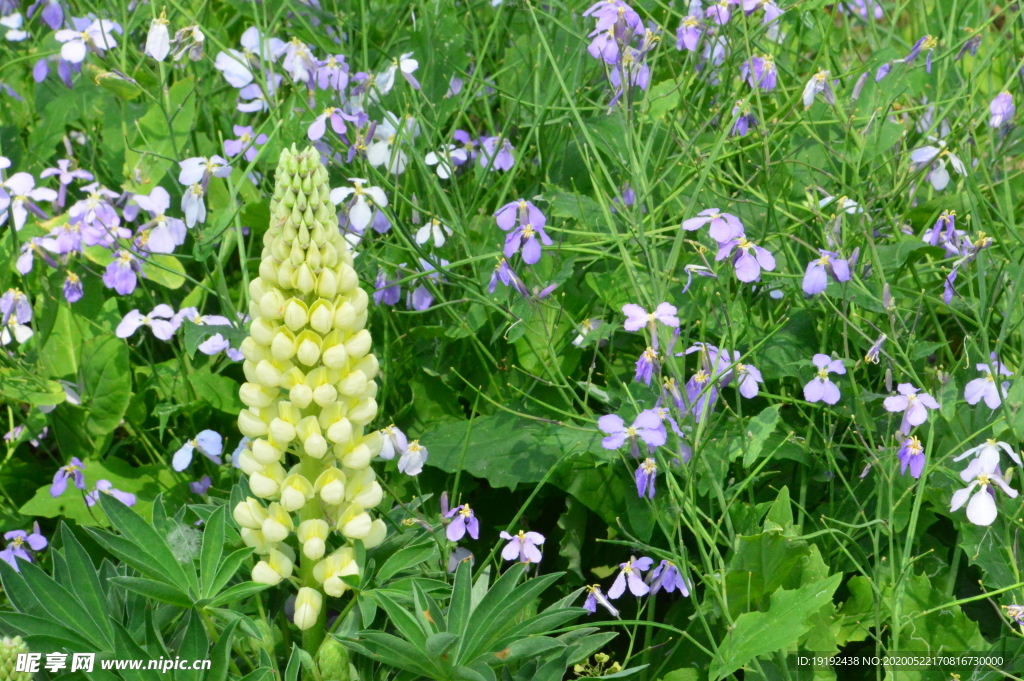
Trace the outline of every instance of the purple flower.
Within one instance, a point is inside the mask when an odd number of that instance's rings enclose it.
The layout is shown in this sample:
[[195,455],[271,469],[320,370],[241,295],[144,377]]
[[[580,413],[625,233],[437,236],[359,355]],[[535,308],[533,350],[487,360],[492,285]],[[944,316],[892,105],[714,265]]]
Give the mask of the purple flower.
[[637,331],[647,326],[653,333],[656,320],[669,327],[678,328],[679,324],[676,307],[666,302],[658,304],[656,310],[650,313],[640,306],[635,304],[627,304],[623,306],[622,311],[627,317],[623,327],[628,331]]
[[218,466],[222,463],[220,456],[223,450],[223,439],[221,435],[209,428],[200,432],[195,438],[184,443],[174,455],[172,461],[172,468],[176,471],[182,471],[190,465],[193,457],[193,453],[197,450]]
[[35,187],[35,179],[28,173],[20,172],[12,175],[3,185],[6,190],[0,189],[0,215],[0,225],[4,225],[10,215],[16,231],[20,231],[23,227],[30,212],[42,219],[47,219],[47,214],[38,206],[37,202],[44,201],[55,202],[59,194],[50,188]]
[[770,271],[775,268],[776,262],[772,254],[767,250],[746,239],[745,236],[741,236],[719,244],[719,250],[716,256],[716,261],[721,261],[733,253],[733,264],[735,268],[737,279],[747,283],[759,280],[762,269]]
[[635,382],[643,382],[649,386],[654,371],[658,365],[657,358],[657,353],[650,345],[639,357],[636,363]]
[[936,222],[923,236],[923,241],[930,245],[944,248],[950,256],[962,256],[962,237],[966,235],[965,231],[956,229],[956,211],[943,210]]
[[591,614],[596,613],[598,604],[605,608],[613,617],[619,617],[619,612],[608,600],[602,592],[600,586],[595,584],[586,586],[587,594],[583,607]]
[[740,68],[741,78],[747,81],[751,88],[757,88],[763,91],[771,91],[777,86],[777,72],[773,56],[766,54],[762,57],[754,56],[748,61],[743,63]]
[[669,560],[662,560],[660,564],[650,573],[647,580],[650,586],[650,593],[653,595],[658,593],[662,589],[670,593],[678,589],[682,596],[687,597],[690,595],[689,589],[677,566]]
[[467,503],[451,509],[446,513],[444,517],[449,518],[456,518],[447,526],[446,535],[449,540],[453,542],[457,542],[461,540],[467,532],[474,540],[479,538],[479,522],[474,512]]
[[189,487],[192,493],[198,495],[204,495],[212,485],[211,479],[208,475],[204,475],[199,481],[190,482]]
[[709,6],[705,11],[705,16],[716,24],[721,25],[728,23],[731,17],[731,12],[729,8],[729,4],[735,4],[730,0],[719,0]]
[[603,448],[613,450],[619,449],[628,439],[631,453],[635,458],[639,457],[638,439],[643,440],[650,450],[665,444],[667,436],[661,417],[656,409],[649,409],[640,412],[631,426],[625,426],[623,419],[617,415],[610,414],[600,417],[598,421],[598,428],[607,435],[602,441]]
[[91,507],[96,504],[99,500],[100,493],[109,494],[127,506],[133,506],[136,502],[136,495],[116,489],[110,481],[102,479],[96,482],[95,490],[86,494],[86,504]]
[[876,82],[879,82],[886,77],[891,70],[892,66],[892,62],[886,62],[879,67],[876,72],[875,79]]
[[239,137],[237,139],[224,141],[224,151],[226,156],[230,158],[244,152],[244,157],[247,162],[252,162],[256,157],[258,153],[258,147],[264,144],[268,141],[268,136],[265,134],[254,135],[253,127],[249,126],[233,125],[233,133]]
[[499,257],[499,261],[492,273],[488,286],[489,293],[494,293],[499,282],[506,286],[513,286],[525,297],[529,297],[529,291],[524,283],[514,272],[508,264],[507,260]]
[[908,383],[902,383],[897,386],[897,391],[901,394],[886,398],[883,403],[884,408],[890,412],[903,412],[903,419],[899,430],[904,433],[909,433],[912,427],[920,425],[927,421],[927,409],[938,409],[939,405],[929,393],[916,394],[920,391]]
[[650,587],[640,578],[640,573],[650,569],[653,564],[653,559],[646,557],[638,559],[632,556],[627,562],[620,564],[620,572],[608,592],[608,597],[615,600],[624,594],[627,584],[630,591],[634,596],[640,597],[649,593]]
[[909,64],[916,60],[921,51],[925,50],[929,51],[926,57],[926,72],[931,73],[931,67],[932,53],[937,45],[937,41],[932,35],[925,35],[916,42],[909,53],[903,60],[904,63]]
[[818,368],[817,376],[805,385],[803,392],[806,401],[813,402],[823,401],[827,404],[832,405],[836,404],[840,398],[840,390],[828,377],[830,373],[845,374],[846,370],[841,359],[832,360],[828,354],[815,354],[812,360],[813,364]]
[[993,128],[999,128],[1009,123],[1015,113],[1015,108],[1012,96],[1009,92],[1003,91],[994,98],[990,104],[990,118],[989,125]]
[[857,14],[863,18],[868,19],[872,16],[877,20],[883,17],[884,13],[879,0],[849,0],[844,2],[840,3],[840,9],[844,12],[851,12]]
[[653,458],[648,457],[638,467],[635,474],[635,479],[638,495],[641,499],[645,497],[653,499],[655,495],[655,485],[658,468],[656,462]]
[[53,167],[45,169],[39,174],[41,179],[56,175],[59,179],[60,186],[58,192],[56,203],[60,208],[65,204],[67,186],[76,179],[81,180],[90,181],[94,180],[93,174],[85,170],[76,168],[72,170],[71,165],[72,161],[67,159],[61,159],[57,161],[57,167]]
[[543,228],[546,224],[546,217],[536,206],[529,201],[522,199],[518,199],[504,205],[494,213],[496,223],[500,229],[507,232],[513,229],[517,224],[522,226],[529,225],[535,228]]
[[114,289],[119,295],[127,295],[133,292],[137,283],[137,273],[141,272],[141,267],[137,258],[129,250],[121,249],[116,252],[114,260],[108,265],[102,279],[105,286]]
[[492,171],[497,170],[509,171],[514,164],[513,147],[508,139],[499,137],[484,137],[480,139],[479,163],[481,167],[488,168]]
[[542,255],[541,243],[550,247],[553,242],[541,226],[536,226],[530,223],[524,224],[520,223],[506,238],[504,253],[505,257],[510,258],[522,248],[522,259],[526,264],[531,265],[539,261]]
[[697,420],[701,419],[704,413],[712,408],[718,396],[717,387],[711,381],[711,375],[702,367],[688,380],[685,386],[686,394],[686,402],[689,406],[689,410]]
[[803,291],[810,296],[822,293],[826,288],[829,275],[837,282],[845,282],[851,279],[849,264],[847,260],[839,258],[838,253],[819,249],[821,257],[808,264],[802,284]]
[[869,349],[865,356],[865,362],[869,363],[878,364],[879,362],[879,354],[884,343],[887,338],[887,334],[882,334]]
[[[983,363],[978,363],[975,368],[985,375],[980,378],[976,378],[966,384],[964,396],[969,405],[975,405],[983,398],[987,406],[994,410],[1000,406],[1002,401],[1001,391],[1004,395],[1009,389],[1010,384],[1007,380],[997,384],[990,365]],[[1013,372],[1009,371],[996,357],[992,352],[992,363],[999,375],[1004,376],[1012,376]]]
[[317,87],[322,90],[333,89],[340,93],[347,87],[349,80],[349,67],[343,54],[329,55],[326,60],[318,61],[316,68],[316,74],[315,78]]
[[916,479],[921,477],[926,459],[923,446],[920,442],[917,437],[908,437],[902,443],[897,453],[901,463],[901,474],[905,474],[909,465],[911,474]]
[[27,15],[29,18],[33,17],[35,12],[42,6],[41,16],[43,20],[51,29],[56,31],[61,28],[64,22],[64,12],[59,0],[37,0],[27,9]]
[[746,135],[751,127],[757,127],[758,123],[757,119],[753,114],[748,104],[738,101],[732,110],[732,114],[734,121],[730,134],[734,136],[738,136],[742,137]]
[[344,112],[341,108],[333,107],[328,107],[318,116],[314,120],[310,125],[307,131],[307,136],[312,142],[321,139],[325,133],[328,119],[331,124],[331,128],[340,136],[345,134],[347,128],[345,122],[347,120],[353,122],[357,120],[355,116],[352,116]]
[[32,562],[32,556],[25,546],[35,552],[43,550],[48,544],[47,539],[39,532],[38,521],[33,524],[33,532],[29,534],[23,530],[13,530],[4,534],[4,539],[10,542],[4,550],[0,552],[0,558],[12,566],[16,571],[20,571],[17,562],[17,558]]
[[[429,309],[433,302],[434,296],[424,284],[420,284],[416,288],[409,291],[406,300],[406,306],[410,309],[421,311]],[[439,282],[443,280],[432,264],[426,260],[420,259],[420,263],[422,270],[430,280]],[[446,267],[450,263],[446,260],[440,258],[440,263],[442,267]]]
[[735,374],[739,385],[738,390],[743,397],[751,399],[757,396],[759,392],[758,384],[764,382],[760,371],[752,365],[739,363],[739,354],[737,351],[736,355]]
[[400,278],[391,279],[383,268],[379,268],[375,282],[375,289],[373,295],[373,300],[376,305],[395,305],[401,299],[401,288],[398,282]]
[[718,208],[709,208],[699,213],[697,217],[685,220],[682,224],[683,230],[692,231],[710,223],[709,234],[712,239],[719,243],[727,242],[744,234],[744,228],[739,218],[731,214],[719,212]]
[[692,52],[696,52],[704,28],[694,16],[690,15],[683,18],[676,32],[677,39],[676,46],[677,50],[681,50],[685,49]]
[[521,530],[518,534],[514,536],[505,531],[501,531],[500,537],[509,541],[500,554],[504,560],[518,560],[523,563],[540,563],[543,556],[537,547],[544,544],[546,537],[536,532],[526,532]]
[[0,298],[0,314],[2,318],[0,325],[6,325],[12,317],[19,323],[24,324],[31,322],[33,316],[31,304],[27,296],[18,289],[12,288],[6,291]]
[[85,464],[77,457],[73,457],[68,465],[60,467],[54,476],[50,491],[52,497],[59,497],[65,492],[69,477],[73,482],[74,486],[81,490],[86,490],[86,483],[83,471]]

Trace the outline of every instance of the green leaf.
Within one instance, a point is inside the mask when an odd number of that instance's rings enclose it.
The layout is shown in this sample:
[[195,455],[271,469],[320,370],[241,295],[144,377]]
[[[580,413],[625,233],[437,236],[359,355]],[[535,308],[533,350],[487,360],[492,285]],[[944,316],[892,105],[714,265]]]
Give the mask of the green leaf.
[[179,589],[164,582],[143,578],[122,576],[113,578],[109,580],[127,590],[161,602],[187,609],[193,605],[192,599]]
[[81,357],[85,393],[87,397],[88,416],[86,424],[89,432],[95,435],[103,435],[112,431],[119,425],[126,411],[131,398],[131,377],[129,371],[129,354],[127,344],[113,335],[101,335],[85,341],[82,346]]
[[107,609],[107,598],[99,580],[98,574],[90,557],[67,523],[61,522],[60,533],[63,545],[62,551],[70,573],[73,575],[75,584],[74,591],[75,595],[87,611],[96,614],[94,619],[100,632],[111,647],[113,639],[113,631],[106,613]]
[[204,677],[204,681],[226,681],[232,657],[232,642],[234,630],[240,621],[236,619],[228,623],[219,633],[217,640],[209,656],[211,664]]
[[25,561],[20,561],[19,566],[26,585],[53,620],[69,627],[80,633],[100,649],[104,644],[103,636],[98,635],[95,619],[104,616],[106,611],[91,613],[66,589],[50,577],[35,564]]
[[827,579],[793,590],[779,589],[772,594],[769,612],[748,612],[737,618],[732,629],[723,641],[711,663],[708,676],[715,681],[723,678],[744,666],[757,656],[788,648],[813,626],[807,618],[829,602],[842,579],[842,573],[838,573]]
[[648,103],[647,113],[650,118],[655,119],[661,118],[678,107],[682,92],[679,84],[672,80],[665,80],[654,85],[650,88],[647,99]]
[[539,482],[566,452],[587,450],[599,446],[600,435],[595,431],[572,430],[556,424],[543,423],[501,413],[460,422],[444,424],[421,437],[421,441],[430,451],[429,465],[454,473],[460,468],[477,477],[487,479],[492,486],[514,488],[520,483]]
[[213,581],[209,594],[212,596],[218,594],[236,573],[243,562],[252,554],[253,550],[250,546],[237,550],[228,555],[221,564]]
[[62,387],[57,381],[45,380],[38,376],[32,376],[7,368],[0,368],[0,395],[5,402],[24,402],[37,406],[49,406],[61,404],[66,400],[66,395]]
[[225,528],[225,506],[219,506],[206,522],[204,528],[200,561],[201,585],[200,593],[205,599],[215,595],[214,586],[223,553]]
[[185,269],[178,259],[172,255],[156,254],[148,257],[142,266],[142,273],[149,280],[173,290],[180,288],[185,283]]
[[[192,320],[185,319],[182,324],[184,335],[186,352],[193,358],[199,345],[204,342],[212,336],[219,334],[231,343],[232,347],[238,348],[247,335],[246,331],[231,325],[205,325],[195,324]],[[234,391],[237,393],[237,383]]]
[[234,585],[221,592],[204,605],[208,607],[216,607],[236,601],[243,600],[250,596],[263,591],[270,585],[249,581]]
[[423,562],[436,561],[438,554],[437,544],[431,541],[401,549],[390,556],[381,567],[376,577],[378,584],[383,584],[392,577],[402,571],[413,567]]
[[[42,617],[16,612],[0,612],[0,621],[3,625],[6,633],[8,629],[13,629],[17,634],[26,638],[37,637],[44,637],[56,641],[63,641],[68,648],[91,649],[95,645],[92,641],[69,629],[49,616]],[[65,647],[61,645],[56,648]]]
[[779,405],[774,405],[765,409],[757,415],[750,419],[745,430],[741,448],[745,448],[743,455],[743,467],[748,468],[754,464],[761,452],[765,443],[777,426],[779,419]]
[[176,559],[163,538],[144,519],[123,503],[109,495],[100,494],[101,505],[108,518],[121,535],[135,546],[137,551],[147,554],[161,566],[163,574],[170,579],[169,584],[185,588],[192,592],[198,592],[198,581],[193,568],[184,569],[181,563]]
[[386,590],[378,590],[374,592],[375,598],[380,605],[387,613],[390,620],[405,639],[418,648],[423,650],[427,636],[434,632],[423,629],[418,619],[387,594]]

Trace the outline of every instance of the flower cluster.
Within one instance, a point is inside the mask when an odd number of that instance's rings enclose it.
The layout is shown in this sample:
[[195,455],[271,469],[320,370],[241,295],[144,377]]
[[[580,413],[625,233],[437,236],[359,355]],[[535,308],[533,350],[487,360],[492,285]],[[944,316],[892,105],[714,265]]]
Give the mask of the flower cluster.
[[593,18],[597,23],[589,36],[592,40],[588,47],[589,55],[605,64],[609,81],[615,91],[609,104],[612,108],[632,86],[647,90],[650,84],[650,69],[645,60],[660,39],[656,31],[645,27],[638,13],[622,0],[600,0],[584,12],[584,16]]
[[762,269],[770,272],[775,269],[776,263],[774,256],[766,249],[747,239],[743,225],[737,216],[721,212],[716,208],[710,208],[700,212],[697,216],[683,221],[682,228],[687,231],[693,231],[705,226],[709,227],[709,236],[719,245],[715,260],[720,261],[731,256],[737,279],[746,283],[759,281]]
[[[633,557],[620,565],[620,571],[606,595],[602,591],[599,584],[586,586],[586,596],[583,607],[590,613],[596,613],[598,604],[602,606],[614,617],[619,617],[618,610],[609,602],[622,596],[627,589],[637,598],[656,594],[660,591],[671,593],[677,590],[685,597],[690,596],[690,588],[675,563],[664,559],[652,570],[655,561],[648,557],[637,558]],[[643,572],[647,572],[647,577],[642,577]]]
[[[379,544],[387,533],[383,522],[369,513],[384,497],[369,461],[383,448],[384,439],[378,431],[363,432],[377,414],[377,358],[369,352],[372,338],[365,328],[368,297],[358,284],[349,247],[335,225],[326,171],[315,148],[282,151],[271,208],[271,225],[265,236],[259,276],[251,282],[250,334],[242,344],[246,381],[238,394],[247,408],[239,416],[239,430],[252,441],[237,457],[254,495],[233,509],[244,539],[262,557],[251,574],[254,581],[273,584],[293,577],[297,557],[285,540],[294,532],[302,551],[294,622],[302,630],[324,621],[323,595],[340,596],[349,588],[343,578],[359,573],[352,541],[361,540],[367,548]],[[328,553],[338,535],[347,543]]]

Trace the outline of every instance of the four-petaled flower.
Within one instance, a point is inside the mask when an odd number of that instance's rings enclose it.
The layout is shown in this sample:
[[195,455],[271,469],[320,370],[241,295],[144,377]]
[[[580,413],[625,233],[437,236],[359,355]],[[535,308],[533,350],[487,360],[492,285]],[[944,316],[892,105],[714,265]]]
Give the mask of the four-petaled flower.
[[699,213],[697,217],[685,220],[682,224],[683,230],[693,231],[709,223],[709,234],[717,243],[723,243],[736,238],[744,234],[744,228],[739,218],[732,214],[720,212],[717,208],[709,208]]
[[100,493],[104,493],[112,496],[127,506],[133,506],[136,502],[136,495],[116,489],[111,482],[105,479],[97,481],[95,489],[87,494],[85,499],[88,506],[93,506],[98,502]]
[[901,463],[901,474],[905,474],[909,465],[912,476],[916,479],[921,477],[926,459],[923,446],[917,437],[912,436],[905,439],[902,443],[897,453]]
[[67,487],[68,480],[71,479],[77,488],[84,491],[86,488],[86,483],[83,471],[85,464],[77,457],[72,457],[71,461],[67,465],[60,467],[54,476],[50,491],[52,497],[59,497],[64,493]]
[[595,584],[586,586],[587,595],[583,605],[583,608],[592,614],[596,613],[598,604],[605,608],[613,617],[619,617],[619,612],[609,601],[602,592],[600,586]]
[[622,418],[615,414],[604,415],[598,419],[598,428],[608,436],[602,439],[602,446],[606,449],[614,450],[619,449],[628,439],[631,453],[635,458],[639,457],[638,439],[642,440],[651,449],[664,445],[667,439],[667,433],[657,409],[649,409],[640,412],[631,426],[626,427]]
[[979,457],[972,460],[960,474],[961,479],[970,484],[966,487],[957,491],[952,495],[950,512],[955,512],[967,502],[966,514],[969,521],[976,525],[983,526],[991,525],[997,517],[997,508],[995,500],[994,487],[997,486],[1012,499],[1018,496],[1017,491],[1010,487],[1000,474],[997,464],[986,458]]
[[988,407],[994,410],[1001,405],[1002,397],[1009,389],[1009,381],[998,383],[992,373],[992,366],[995,366],[997,372],[1002,376],[1012,376],[1013,372],[1009,371],[996,357],[992,352],[992,365],[981,363],[976,364],[976,369],[985,375],[982,377],[971,380],[965,387],[964,397],[968,404],[974,405],[983,399]]
[[627,562],[620,564],[620,572],[613,584],[608,591],[608,597],[615,600],[624,594],[627,584],[632,595],[639,597],[645,595],[650,591],[650,587],[641,578],[640,573],[649,570],[653,564],[653,559],[646,557],[639,558],[631,557]]
[[460,541],[467,532],[474,539],[479,539],[479,522],[469,504],[463,504],[452,509],[443,517],[455,519],[447,526],[446,535],[449,540],[455,542]]
[[511,535],[506,531],[500,531],[500,537],[509,541],[500,554],[504,560],[517,560],[523,563],[540,563],[543,556],[537,547],[544,544],[545,540],[544,536],[536,532],[522,530],[516,535]]
[[920,425],[927,421],[927,409],[938,409],[939,405],[929,393],[922,393],[918,394],[920,389],[914,387],[908,383],[902,383],[897,386],[897,391],[901,394],[886,398],[883,404],[885,409],[890,412],[903,412],[903,419],[899,430],[904,433],[910,433],[910,428]]
[[811,362],[818,368],[817,376],[805,385],[803,392],[805,400],[812,402],[823,401],[827,404],[834,405],[840,400],[840,392],[838,386],[829,379],[829,373],[846,374],[846,369],[841,359],[833,360],[828,354],[815,354]]
[[830,251],[819,249],[821,257],[812,261],[808,264],[802,284],[803,291],[809,295],[816,295],[825,291],[829,276],[838,282],[846,282],[851,278],[849,265],[848,261],[839,257],[838,253]]
[[676,307],[666,302],[659,304],[653,312],[649,313],[642,307],[631,303],[623,306],[622,311],[627,317],[623,327],[628,331],[637,331],[646,326],[653,332],[656,320],[672,328],[679,328],[679,322]]
[[764,248],[748,240],[742,235],[720,244],[715,260],[720,261],[733,254],[733,264],[735,268],[737,279],[746,283],[757,281],[760,277],[762,269],[769,271],[774,270],[776,262],[772,254]]
[[655,495],[655,485],[658,467],[657,464],[653,458],[648,457],[638,467],[635,474],[635,481],[639,498],[646,498],[653,499]]
[[182,471],[191,464],[195,450],[218,465],[222,463],[220,456],[223,450],[223,439],[219,433],[209,429],[200,432],[195,438],[184,443],[174,455],[172,461],[172,466],[175,471]]

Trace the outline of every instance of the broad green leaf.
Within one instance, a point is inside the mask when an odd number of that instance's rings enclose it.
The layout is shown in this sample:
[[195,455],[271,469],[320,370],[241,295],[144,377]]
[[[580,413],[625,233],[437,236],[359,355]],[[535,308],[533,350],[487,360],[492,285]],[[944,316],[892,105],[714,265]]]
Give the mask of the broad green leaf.
[[162,254],[150,255],[142,265],[142,273],[147,279],[172,290],[180,288],[185,283],[185,269],[177,258],[171,255]]
[[437,560],[438,550],[436,542],[431,541],[401,549],[390,556],[381,567],[376,577],[378,583],[383,584],[397,573],[423,563]]
[[204,605],[208,607],[215,607],[242,600],[267,589],[270,585],[248,581],[230,587],[221,592]]
[[120,423],[130,402],[132,385],[130,372],[128,348],[126,342],[112,335],[100,335],[85,341],[82,346],[81,357],[82,370],[86,400],[85,405],[88,409],[87,428],[94,435],[103,435],[115,429]]
[[[225,376],[212,373],[207,369],[191,372],[188,378],[197,396],[219,411],[235,416],[246,407],[238,397],[239,384],[234,380]],[[206,328],[228,328],[226,327],[202,327]]]
[[232,620],[219,633],[215,644],[209,655],[212,664],[204,677],[204,681],[226,681],[230,667],[232,656],[232,641],[235,628],[240,620]]
[[43,379],[41,376],[29,375],[5,367],[0,369],[0,395],[5,402],[23,402],[38,406],[49,406],[61,404],[66,400],[66,395],[62,386],[56,381]]
[[249,547],[245,547],[234,551],[223,560],[214,579],[209,592],[211,596],[218,594],[236,573],[241,565],[252,553],[253,549]]
[[832,596],[842,579],[843,573],[838,573],[829,578],[792,590],[779,589],[772,594],[769,612],[748,612],[737,618],[732,629],[723,641],[711,663],[708,675],[713,681],[717,681],[746,665],[757,656],[788,648],[813,627],[807,618],[831,601]]
[[772,405],[750,419],[744,431],[743,440],[740,449],[743,453],[743,467],[748,468],[754,464],[759,456],[765,443],[776,427],[779,421],[779,405]]

